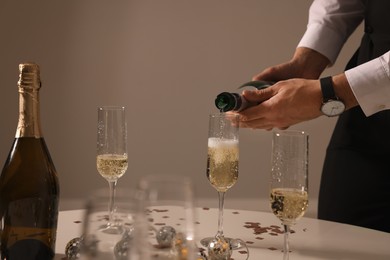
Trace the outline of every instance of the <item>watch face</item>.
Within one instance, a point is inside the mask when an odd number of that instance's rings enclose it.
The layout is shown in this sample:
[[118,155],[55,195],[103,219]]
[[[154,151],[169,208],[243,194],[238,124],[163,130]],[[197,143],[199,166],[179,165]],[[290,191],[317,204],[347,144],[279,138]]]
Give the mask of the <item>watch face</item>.
[[345,106],[344,103],[338,100],[330,100],[328,101],[322,105],[321,110],[324,114],[331,117],[332,116],[337,116],[341,114],[345,110]]

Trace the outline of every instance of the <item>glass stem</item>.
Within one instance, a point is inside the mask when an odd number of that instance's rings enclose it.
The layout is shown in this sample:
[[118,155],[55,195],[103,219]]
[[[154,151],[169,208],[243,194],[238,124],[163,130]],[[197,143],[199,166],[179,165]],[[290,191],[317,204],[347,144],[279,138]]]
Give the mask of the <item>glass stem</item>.
[[284,239],[283,256],[283,260],[289,260],[289,249],[290,251],[289,244],[289,239],[290,229],[289,225],[283,225],[284,227]]
[[109,206],[108,210],[109,214],[108,226],[110,226],[113,224],[114,220],[113,218],[114,214],[115,195],[115,193],[117,181],[110,181],[108,182],[109,184],[110,195],[109,200]]
[[216,236],[223,236],[223,218],[224,204],[224,200],[225,192],[218,192],[219,200],[219,208],[218,225],[218,231]]

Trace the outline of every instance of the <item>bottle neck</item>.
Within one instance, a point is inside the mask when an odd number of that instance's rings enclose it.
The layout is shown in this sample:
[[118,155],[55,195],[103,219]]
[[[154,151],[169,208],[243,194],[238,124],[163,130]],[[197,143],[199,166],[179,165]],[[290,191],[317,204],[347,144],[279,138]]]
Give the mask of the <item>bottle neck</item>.
[[37,89],[25,89],[19,88],[19,117],[17,129],[16,134],[16,138],[23,137],[33,137],[38,138],[42,136],[41,132],[39,112],[39,94]]
[[238,93],[222,92],[216,97],[215,102],[216,107],[220,110],[220,112],[236,111],[240,110],[243,103],[243,98]]
[[41,86],[39,75],[39,69],[37,65],[33,64],[20,64],[20,72],[18,85],[19,89],[19,117],[18,124],[16,132],[16,138],[25,137],[33,137],[38,138],[42,137],[41,129],[40,124],[39,101],[39,90]]

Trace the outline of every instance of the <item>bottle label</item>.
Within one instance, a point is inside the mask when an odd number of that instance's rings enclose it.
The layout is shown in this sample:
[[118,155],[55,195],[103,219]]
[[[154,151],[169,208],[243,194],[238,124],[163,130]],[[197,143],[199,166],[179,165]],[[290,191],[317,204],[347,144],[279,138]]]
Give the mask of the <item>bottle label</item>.
[[15,259],[32,260],[50,260],[54,259],[55,254],[55,250],[42,243],[41,241],[33,239],[26,239],[18,241],[9,248],[5,248],[1,247],[0,255],[2,260],[11,260]]
[[44,199],[40,198],[28,198],[10,202],[3,218],[3,225],[1,237],[2,249],[5,242],[7,248],[12,247],[16,242],[27,239],[40,241],[41,242],[48,247],[54,249],[56,234],[56,230],[58,214],[57,205],[58,198],[53,195],[52,198],[48,197]]

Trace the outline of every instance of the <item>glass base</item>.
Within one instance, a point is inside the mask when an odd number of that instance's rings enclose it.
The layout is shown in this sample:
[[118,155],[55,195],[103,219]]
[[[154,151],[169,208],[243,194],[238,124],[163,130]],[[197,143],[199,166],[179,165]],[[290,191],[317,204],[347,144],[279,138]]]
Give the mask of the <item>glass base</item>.
[[[236,239],[227,237],[225,237],[225,239],[230,245],[232,250],[235,250],[246,247],[245,243],[244,241],[240,239]],[[200,242],[202,246],[207,248],[209,246],[210,242],[214,240],[216,238],[214,237],[206,237],[208,238],[203,238]]]
[[99,227],[99,231],[106,234],[113,235],[123,235],[130,231],[126,228],[121,225],[116,225],[104,224]]

